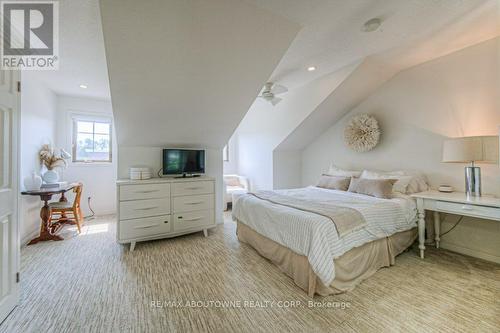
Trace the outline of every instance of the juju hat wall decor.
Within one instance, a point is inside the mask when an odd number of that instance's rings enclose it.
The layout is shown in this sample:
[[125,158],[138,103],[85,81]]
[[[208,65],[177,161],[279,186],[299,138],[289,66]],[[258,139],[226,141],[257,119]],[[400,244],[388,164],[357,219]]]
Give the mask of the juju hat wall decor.
[[377,121],[374,117],[367,114],[360,114],[353,117],[347,125],[344,132],[344,139],[347,146],[351,149],[357,152],[366,152],[371,150],[378,144],[381,132]]

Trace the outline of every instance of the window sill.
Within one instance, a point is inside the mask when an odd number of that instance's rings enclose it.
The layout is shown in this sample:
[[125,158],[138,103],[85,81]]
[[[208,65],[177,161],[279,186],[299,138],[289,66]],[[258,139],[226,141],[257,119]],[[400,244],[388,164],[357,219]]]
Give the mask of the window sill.
[[113,166],[113,162],[72,162],[68,164],[71,167],[109,167]]

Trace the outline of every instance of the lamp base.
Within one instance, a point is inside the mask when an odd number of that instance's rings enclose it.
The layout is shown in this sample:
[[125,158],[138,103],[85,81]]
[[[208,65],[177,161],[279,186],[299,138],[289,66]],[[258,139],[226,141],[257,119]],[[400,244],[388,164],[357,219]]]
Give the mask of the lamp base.
[[481,171],[480,167],[468,166],[469,167],[465,167],[465,182],[466,196],[469,197],[480,197],[481,195]]

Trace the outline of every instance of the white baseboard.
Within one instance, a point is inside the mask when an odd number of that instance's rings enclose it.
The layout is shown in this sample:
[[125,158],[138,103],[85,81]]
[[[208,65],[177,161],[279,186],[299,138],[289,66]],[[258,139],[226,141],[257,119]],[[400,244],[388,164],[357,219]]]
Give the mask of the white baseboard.
[[37,229],[33,231],[27,235],[24,236],[21,240],[21,247],[22,247],[26,246],[29,242],[30,241],[34,238],[38,236],[39,236],[40,231],[38,227]]
[[500,264],[500,256],[498,256],[483,252],[475,250],[465,247],[451,243],[445,242],[446,241],[441,241],[440,246],[441,248],[449,250],[455,252],[478,258]]

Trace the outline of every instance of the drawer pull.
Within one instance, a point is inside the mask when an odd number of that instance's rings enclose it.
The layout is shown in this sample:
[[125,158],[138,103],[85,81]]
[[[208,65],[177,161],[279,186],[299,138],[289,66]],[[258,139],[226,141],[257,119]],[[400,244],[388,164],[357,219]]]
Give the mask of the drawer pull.
[[145,229],[155,227],[161,225],[159,224],[151,224],[153,225],[139,226],[134,227],[134,229]]
[[[184,219],[184,221],[195,221],[200,220],[204,217],[196,217],[194,218],[188,219]],[[182,217],[179,217],[180,220]]]
[[135,208],[135,210],[142,211],[155,209],[159,208],[156,206],[155,207],[151,207],[139,208]]
[[202,189],[202,187],[188,187],[185,189],[192,190]]
[[145,190],[141,191],[136,191],[136,193],[140,193],[145,194],[150,193],[159,192],[159,190]]
[[199,201],[197,202],[186,202],[186,204],[193,205],[201,204],[205,202],[203,201]]
[[474,210],[474,207],[473,207],[469,205],[463,205],[462,208],[462,210],[465,210],[470,211]]

